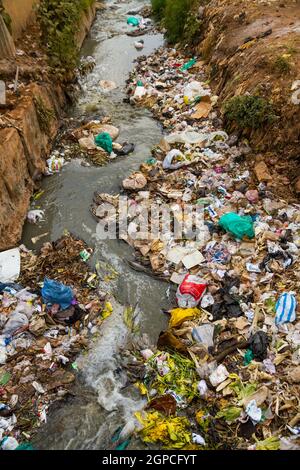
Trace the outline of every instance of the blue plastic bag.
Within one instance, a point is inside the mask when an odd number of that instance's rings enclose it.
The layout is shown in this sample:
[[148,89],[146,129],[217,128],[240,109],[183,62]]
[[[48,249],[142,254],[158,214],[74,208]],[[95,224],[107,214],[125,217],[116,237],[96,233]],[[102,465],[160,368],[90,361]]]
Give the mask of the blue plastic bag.
[[59,304],[63,310],[68,308],[71,304],[74,296],[72,290],[69,286],[66,286],[62,283],[51,279],[45,278],[43,287],[41,291],[42,296],[44,303],[48,304]]
[[275,323],[276,325],[284,323],[291,322],[295,321],[296,317],[296,312],[297,302],[295,297],[293,293],[283,293],[278,300],[275,307],[276,312]]

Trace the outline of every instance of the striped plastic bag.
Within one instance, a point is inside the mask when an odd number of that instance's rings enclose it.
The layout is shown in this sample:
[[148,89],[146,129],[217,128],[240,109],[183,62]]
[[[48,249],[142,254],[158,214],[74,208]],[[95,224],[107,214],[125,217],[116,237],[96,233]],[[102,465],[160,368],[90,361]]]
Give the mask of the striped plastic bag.
[[283,293],[278,300],[275,307],[276,314],[275,319],[275,323],[276,325],[295,321],[296,317],[296,312],[297,302],[294,293],[289,292],[287,293]]

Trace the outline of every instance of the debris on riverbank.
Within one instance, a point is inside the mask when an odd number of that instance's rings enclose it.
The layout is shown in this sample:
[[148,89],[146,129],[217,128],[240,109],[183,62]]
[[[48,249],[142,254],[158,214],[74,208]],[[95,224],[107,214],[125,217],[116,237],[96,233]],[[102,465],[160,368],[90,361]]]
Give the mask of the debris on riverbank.
[[[99,329],[104,319],[112,313],[112,307],[105,295],[98,290],[99,278],[96,272],[86,263],[94,251],[81,241],[68,233],[55,242],[42,245],[39,255],[27,250],[24,246],[20,246],[21,270],[19,277],[13,282],[0,282],[0,442],[10,436],[19,441],[28,441],[40,425],[47,421],[47,410],[54,401],[61,400],[69,395],[78,369],[74,358],[81,351],[87,348],[90,340]],[[4,273],[0,272],[2,281]]]
[[[123,181],[123,189],[128,197],[128,232],[120,237],[135,248],[140,263],[170,280],[177,291],[178,308],[171,310],[169,328],[160,335],[156,349],[133,352],[133,356],[144,364],[144,375],[136,385],[148,399],[148,410],[137,415],[141,438],[145,443],[174,448],[288,449],[299,448],[299,368],[300,364],[299,279],[300,220],[298,204],[289,204],[277,197],[269,169],[262,161],[251,171],[246,158],[251,150],[248,145],[225,133],[215,107],[218,97],[213,95],[207,83],[202,62],[196,59],[189,60],[174,49],[161,49],[149,57],[141,57],[128,82],[128,93],[131,104],[148,107],[163,124],[166,135],[139,170]],[[141,214],[155,204],[167,203],[172,208],[173,220],[170,229],[151,238],[148,223],[156,222],[161,230],[165,221],[163,216],[146,215],[146,225],[142,225]],[[176,217],[181,221],[185,203],[202,209],[202,217],[195,236],[192,222],[180,238],[173,234]],[[118,210],[119,196],[96,193],[92,211],[101,223],[106,223],[103,207],[111,206],[110,216]],[[181,294],[186,294],[192,305],[181,303]],[[185,278],[189,274],[191,278],[189,285]]]

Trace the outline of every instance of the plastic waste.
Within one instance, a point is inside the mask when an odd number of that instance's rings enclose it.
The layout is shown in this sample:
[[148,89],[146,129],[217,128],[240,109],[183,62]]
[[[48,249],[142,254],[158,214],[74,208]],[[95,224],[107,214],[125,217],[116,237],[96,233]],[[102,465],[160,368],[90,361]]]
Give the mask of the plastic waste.
[[193,58],[191,59],[183,65],[180,69],[181,71],[185,71],[188,70],[194,66],[196,62],[196,60],[197,59]]
[[144,45],[143,41],[138,41],[134,42],[134,45],[137,50],[142,50],[144,47]]
[[291,293],[283,293],[278,300],[275,307],[276,314],[275,319],[275,323],[276,325],[285,323],[290,322],[294,322],[296,318],[296,312],[297,302],[294,294],[290,292]]
[[43,287],[41,291],[42,296],[43,300],[46,304],[59,304],[63,310],[68,308],[71,304],[74,296],[72,290],[69,286],[66,286],[62,283],[51,279],[45,278]]
[[54,155],[47,160],[48,170],[50,174],[60,172],[65,163],[65,161],[63,157],[58,157]]
[[246,263],[247,272],[248,271],[254,273],[261,273],[261,270],[259,266],[251,263]]
[[3,336],[8,337],[10,337],[20,329],[20,328],[27,327],[29,323],[28,318],[24,313],[21,313],[17,311],[16,311],[12,313],[11,313],[4,327],[2,332]]
[[212,385],[212,386],[216,387],[221,383],[225,381],[229,375],[229,373],[224,365],[221,364],[210,374],[209,379]]
[[266,372],[270,374],[274,374],[276,373],[276,369],[274,364],[272,360],[270,358],[266,358],[268,359],[263,360],[264,367]]
[[262,412],[261,408],[258,407],[256,403],[256,400],[251,400],[248,404],[246,408],[246,412],[247,414],[251,419],[254,425],[260,422],[262,417]]
[[253,228],[253,219],[249,216],[241,216],[233,212],[231,212],[223,215],[219,220],[219,224],[223,229],[232,234],[238,239],[243,239],[244,235],[251,239],[254,238],[255,234]]
[[28,212],[27,216],[27,220],[31,223],[37,224],[36,223],[43,219],[44,215],[44,211],[42,210],[32,210]]
[[207,137],[206,134],[201,133],[194,131],[184,130],[186,131],[172,133],[166,136],[165,139],[169,144],[176,143],[191,144],[191,145],[195,144],[199,144],[205,141]]
[[20,250],[17,248],[9,250],[0,253],[0,283],[9,283],[18,279],[20,272]]
[[127,18],[127,23],[128,25],[137,26],[140,24],[140,20],[137,17],[131,16]]
[[180,326],[184,321],[192,319],[200,315],[200,310],[196,308],[177,308],[170,311],[171,315],[171,318],[169,324],[170,328],[172,328]]
[[25,442],[20,444],[19,444],[17,448],[14,450],[18,450],[25,451],[34,450],[34,448],[30,442]]
[[210,91],[203,88],[201,83],[197,81],[191,81],[184,89],[184,100],[185,104],[189,104],[193,102],[196,98],[199,98],[210,95]]
[[243,365],[245,365],[245,366],[249,365],[254,358],[254,355],[252,350],[250,349],[248,349],[245,354],[244,357]]
[[151,349],[143,349],[145,350],[141,350],[141,354],[145,360],[149,360],[154,354]]
[[95,137],[95,144],[100,147],[104,149],[107,153],[111,154],[111,153],[113,149],[112,143],[112,139],[109,133],[107,132],[102,132]]
[[6,345],[5,337],[4,336],[0,336],[0,365],[6,363],[7,356]]
[[250,337],[249,344],[249,348],[252,352],[255,360],[262,361],[267,358],[268,349],[268,345],[269,341],[267,335],[264,331],[259,331]]
[[116,155],[124,156],[129,154],[133,152],[135,148],[135,146],[133,143],[129,143],[125,142],[126,143],[123,143],[120,149],[115,149],[115,152],[118,154]]
[[[163,162],[163,169],[169,169],[174,170],[186,165],[187,162],[185,160],[184,154],[180,151],[176,149],[172,149],[166,156]],[[177,163],[172,163],[174,159],[179,160]]]
[[199,277],[194,275],[187,274],[178,288],[176,293],[176,297],[179,307],[184,308],[191,308],[196,307],[199,303],[202,297],[206,293],[207,285],[205,281]]
[[204,439],[201,435],[194,433],[192,433],[192,439],[195,444],[201,445],[205,446],[206,444]]
[[203,379],[201,380],[200,380],[197,386],[197,388],[201,397],[205,397],[208,391],[208,388],[205,380]]
[[137,85],[137,86],[134,93],[133,98],[138,100],[142,98],[146,95],[146,90],[144,86],[142,85]]
[[0,444],[0,448],[3,450],[16,450],[19,445],[18,441],[14,438],[10,436],[5,436]]
[[205,346],[209,347],[213,347],[214,343],[214,333],[215,327],[213,324],[207,323],[208,324],[203,324],[197,327],[193,328],[192,332],[192,336],[194,340],[198,343],[204,344]]
[[205,309],[211,305],[215,304],[214,303],[214,299],[213,297],[210,293],[203,295],[201,302],[201,307]]

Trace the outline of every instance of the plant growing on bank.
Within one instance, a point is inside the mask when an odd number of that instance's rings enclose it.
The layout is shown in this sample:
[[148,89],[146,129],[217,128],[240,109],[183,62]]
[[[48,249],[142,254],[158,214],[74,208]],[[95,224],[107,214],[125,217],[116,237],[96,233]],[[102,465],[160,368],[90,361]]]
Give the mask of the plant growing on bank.
[[53,110],[47,107],[44,102],[40,97],[35,97],[34,100],[38,120],[40,129],[46,134],[49,135],[51,127],[51,123],[54,118],[55,118],[55,114]]
[[288,59],[288,55],[281,55],[283,56],[278,56],[275,60],[272,67],[274,71],[280,74],[285,74],[289,73],[291,69],[291,65]]
[[242,96],[237,96],[230,99],[225,103],[224,114],[226,120],[228,124],[235,124],[242,130],[248,128],[253,129],[257,129],[274,122],[276,118],[272,104],[262,97],[251,95],[240,95]]
[[83,12],[87,10],[96,0],[41,0],[38,10],[38,18],[40,23],[42,34],[42,41],[47,49],[49,60],[51,66],[65,69],[67,71],[72,71],[78,63],[79,51],[76,41],[76,35]]
[[3,5],[2,0],[0,0],[0,14],[2,17],[7,28],[10,33],[12,33],[11,23],[12,23],[11,17],[9,15],[5,10]]
[[154,15],[157,20],[161,20],[163,17],[166,4],[166,0],[153,0],[151,1],[152,5],[152,10]]
[[199,28],[196,16],[193,12],[193,8],[196,4],[196,0],[152,0],[152,7],[154,15],[157,20],[161,20],[163,25],[166,29],[166,36],[171,43],[175,43],[184,39],[188,40],[195,35]]

